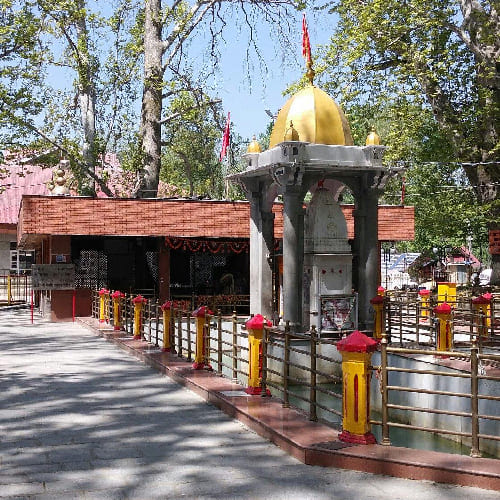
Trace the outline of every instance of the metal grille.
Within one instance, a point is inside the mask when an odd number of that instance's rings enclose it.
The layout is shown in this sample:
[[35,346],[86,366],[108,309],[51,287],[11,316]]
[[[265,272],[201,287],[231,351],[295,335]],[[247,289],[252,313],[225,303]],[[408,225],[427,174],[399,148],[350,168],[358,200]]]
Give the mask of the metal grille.
[[75,261],[75,284],[76,288],[82,288],[99,289],[107,286],[107,256],[103,251],[93,250],[81,250],[79,256]]
[[146,260],[149,271],[152,278],[155,282],[158,281],[159,275],[159,256],[157,251],[146,251]]

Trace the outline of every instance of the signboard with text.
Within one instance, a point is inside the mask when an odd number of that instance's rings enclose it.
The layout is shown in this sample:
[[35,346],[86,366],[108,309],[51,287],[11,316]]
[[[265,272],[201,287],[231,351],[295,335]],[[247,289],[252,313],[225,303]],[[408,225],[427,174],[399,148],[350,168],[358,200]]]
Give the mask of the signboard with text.
[[33,290],[71,290],[75,289],[75,269],[73,264],[34,264],[32,267],[32,286]]

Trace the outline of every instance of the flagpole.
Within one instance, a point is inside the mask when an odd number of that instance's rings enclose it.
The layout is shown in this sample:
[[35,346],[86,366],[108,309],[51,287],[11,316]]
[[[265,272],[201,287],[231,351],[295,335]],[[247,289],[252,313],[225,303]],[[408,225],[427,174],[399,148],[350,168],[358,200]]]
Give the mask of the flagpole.
[[226,156],[227,150],[230,144],[230,111],[228,113],[223,135],[221,151],[219,160],[222,165],[222,171],[224,184],[223,191],[223,198],[227,199],[229,190],[228,181],[226,178],[228,173],[228,166],[227,161],[229,160],[223,161]]

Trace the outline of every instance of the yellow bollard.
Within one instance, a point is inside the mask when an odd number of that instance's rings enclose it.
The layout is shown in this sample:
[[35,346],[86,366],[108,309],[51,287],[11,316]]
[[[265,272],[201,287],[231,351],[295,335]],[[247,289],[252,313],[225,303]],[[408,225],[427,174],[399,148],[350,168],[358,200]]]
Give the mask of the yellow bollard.
[[173,301],[167,301],[160,306],[163,313],[163,345],[162,352],[171,352],[171,342],[170,338],[171,332],[170,333],[171,325],[171,317],[173,305]]
[[437,287],[438,288],[437,297],[438,304],[445,302],[449,304],[452,303],[456,303],[456,283],[446,282],[438,282]]
[[424,289],[423,289],[419,291],[419,294],[421,302],[421,317],[423,321],[427,320],[429,317],[430,294],[430,290]]
[[384,299],[383,295],[378,295],[369,301],[372,305],[375,313],[374,325],[373,338],[378,340],[382,338],[382,334],[384,331],[384,303],[385,299]]
[[[257,314],[245,323],[248,332],[249,354],[249,363],[248,386],[245,390],[246,393],[253,395],[259,395],[262,391],[261,385],[262,369],[262,344],[263,330],[264,326],[272,327],[272,322],[265,319],[262,315]],[[271,393],[267,390],[268,396]]]
[[117,290],[111,294],[113,305],[113,320],[114,330],[118,331],[122,329],[121,320],[121,302],[124,296],[124,294],[120,291]]
[[438,331],[436,341],[436,347],[437,351],[447,351],[451,350],[452,346],[452,327],[451,316],[452,308],[448,303],[444,302],[433,309],[434,312],[438,319],[439,324],[438,327]]
[[109,293],[110,293],[108,289],[103,288],[98,292],[99,294],[100,299],[99,306],[99,321],[100,323],[104,323],[108,318]]
[[483,338],[488,336],[488,310],[490,306],[491,302],[484,294],[472,300],[473,309],[474,317],[474,321],[476,328],[476,334],[478,338],[481,337]]
[[486,312],[486,326],[488,329],[491,325],[492,317],[492,311],[493,303],[492,305],[493,297],[492,293],[485,293],[482,295],[488,302],[488,304]]
[[370,382],[371,374],[370,369],[372,352],[377,349],[377,341],[356,330],[347,337],[337,343],[337,348],[342,357],[343,391],[343,410],[342,431],[338,438],[342,441],[359,444],[373,444],[377,441],[371,431],[369,411],[370,391]]
[[196,333],[195,356],[195,360],[192,366],[196,370],[205,369],[211,370],[212,368],[206,359],[207,355],[205,342],[208,335],[207,324],[212,313],[206,306],[201,306],[193,312],[193,315],[196,319]]
[[141,339],[142,323],[142,309],[143,305],[147,302],[146,298],[139,294],[139,295],[135,297],[132,301],[134,305],[134,339]]

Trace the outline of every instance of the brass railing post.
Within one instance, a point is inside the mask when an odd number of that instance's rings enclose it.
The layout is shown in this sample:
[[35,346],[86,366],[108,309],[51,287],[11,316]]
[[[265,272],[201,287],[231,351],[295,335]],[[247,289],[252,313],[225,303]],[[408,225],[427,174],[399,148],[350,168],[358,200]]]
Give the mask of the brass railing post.
[[289,351],[290,343],[290,327],[289,320],[287,320],[285,325],[284,340],[284,349],[283,372],[283,402],[282,406],[285,408],[289,408],[288,380],[289,378],[289,371],[290,349]]
[[222,365],[223,355],[222,332],[222,317],[220,307],[217,312],[218,317],[217,320],[217,371],[218,375],[222,376]]
[[192,361],[192,357],[191,336],[191,314],[189,310],[187,313],[186,319],[187,323],[187,357],[188,361]]
[[481,455],[479,448],[479,424],[478,401],[478,370],[479,366],[478,359],[478,355],[479,349],[476,340],[474,339],[471,346],[471,355],[470,359],[471,365],[471,454],[470,452],[471,457],[480,457]]
[[316,384],[316,344],[317,336],[316,327],[312,324],[310,334],[310,399],[309,420],[314,421],[318,421],[317,414],[317,409],[316,405],[317,401]]
[[155,304],[155,346],[159,348],[159,304],[158,299]]
[[178,308],[177,325],[177,329],[178,349],[178,354],[177,352],[178,357],[182,357],[182,309]]
[[205,318],[203,332],[203,343],[204,347],[203,351],[204,357],[204,362],[206,367],[211,370],[210,357],[210,327],[211,329],[210,320],[210,316],[205,309]]
[[172,354],[176,354],[175,340],[175,314],[179,314],[180,310],[181,309],[172,307],[172,310],[170,316],[170,326],[169,331],[171,352]]
[[148,316],[148,342],[151,343],[152,337],[152,321],[151,306],[152,300],[149,300],[148,303],[148,308],[147,312]]
[[388,341],[386,332],[382,332],[382,336],[380,353],[381,359],[381,371],[380,375],[381,385],[382,407],[382,445],[391,445],[389,433],[388,416],[388,392],[387,385],[388,387],[387,352],[387,347]]
[[238,354],[237,345],[237,315],[235,309],[232,316],[232,372],[233,370],[232,376],[233,382],[236,383],[238,379],[238,375],[237,370],[238,366],[238,362],[237,358]]
[[261,343],[262,349],[262,360],[261,383],[261,397],[268,397],[267,382],[267,358],[268,336],[268,328],[264,325],[262,333],[262,339]]

